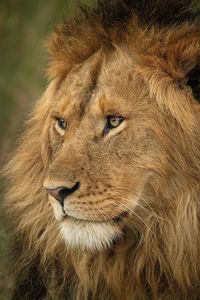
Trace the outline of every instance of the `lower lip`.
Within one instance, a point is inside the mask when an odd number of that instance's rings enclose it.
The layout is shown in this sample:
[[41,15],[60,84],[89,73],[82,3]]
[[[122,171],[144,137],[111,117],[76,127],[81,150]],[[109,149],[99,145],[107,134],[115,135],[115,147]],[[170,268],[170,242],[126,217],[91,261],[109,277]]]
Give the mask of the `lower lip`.
[[124,218],[128,216],[128,213],[127,212],[123,212],[116,217],[112,219],[104,221],[95,221],[84,219],[78,218],[68,215],[67,214],[64,218],[64,220],[66,219],[70,219],[77,222],[94,223],[112,223],[119,224]]

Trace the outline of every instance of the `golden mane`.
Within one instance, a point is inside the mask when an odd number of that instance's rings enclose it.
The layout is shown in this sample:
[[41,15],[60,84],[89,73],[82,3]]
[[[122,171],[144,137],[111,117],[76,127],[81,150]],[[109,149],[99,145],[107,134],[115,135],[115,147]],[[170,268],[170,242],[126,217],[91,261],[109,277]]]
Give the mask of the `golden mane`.
[[[27,300],[52,299],[107,299],[134,300],[145,299],[196,300],[200,298],[200,204],[199,200],[200,160],[199,147],[200,143],[198,107],[198,101],[191,110],[187,92],[182,88],[184,75],[194,69],[199,71],[200,46],[199,13],[196,17],[189,7],[188,1],[161,1],[99,1],[94,8],[81,7],[84,13],[58,27],[49,40],[48,46],[52,56],[49,73],[53,79],[44,95],[37,104],[12,160],[6,165],[5,172],[9,182],[5,205],[13,229],[12,240],[13,271],[15,275],[14,299]],[[104,58],[117,47],[134,47],[137,63],[136,70],[149,86],[150,94],[156,98],[159,107],[170,113],[179,125],[174,126],[174,131],[180,124],[179,140],[174,142],[180,154],[176,159],[169,162],[170,170],[162,170],[162,164],[156,166],[160,181],[152,182],[157,203],[150,203],[151,209],[147,207],[146,212],[137,207],[140,218],[128,223],[122,240],[116,241],[112,248],[97,252],[67,248],[61,236],[43,185],[51,156],[49,141],[49,112],[52,107],[51,98],[63,79],[73,66],[80,64],[95,53],[101,51]],[[162,124],[162,134],[163,150],[174,136],[167,136],[167,124]],[[178,70],[173,65],[180,64],[183,68]],[[170,156],[174,149],[167,149]],[[165,200],[164,209],[161,204]],[[138,43],[143,38],[143,44]],[[193,81],[188,85],[193,87]],[[198,91],[194,93],[199,96]],[[161,132],[161,128],[156,129]]]

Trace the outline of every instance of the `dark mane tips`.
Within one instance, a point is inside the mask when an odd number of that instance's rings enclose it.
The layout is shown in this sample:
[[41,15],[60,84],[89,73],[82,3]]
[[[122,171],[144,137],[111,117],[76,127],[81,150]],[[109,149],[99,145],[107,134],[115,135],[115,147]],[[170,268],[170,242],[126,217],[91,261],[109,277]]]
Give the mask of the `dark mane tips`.
[[94,7],[81,6],[81,8],[87,18],[92,19],[91,17],[93,16],[93,21],[98,20],[104,28],[112,26],[120,25],[126,23],[130,17],[138,16],[141,22],[147,25],[168,26],[177,25],[183,22],[191,21],[199,17],[199,13],[200,12],[196,13],[198,0],[195,1],[191,0],[170,0],[166,1],[160,0],[96,0]]
[[174,27],[186,23],[200,22],[200,12],[195,5],[197,1],[187,0],[169,0],[165,1],[161,0],[96,0],[92,6],[81,5],[79,13],[74,18],[65,18],[63,23],[58,27],[51,36],[48,42],[48,48],[52,56],[52,60],[50,65],[49,72],[51,78],[58,75],[62,78],[75,64],[79,64],[96,52],[103,46],[111,44],[122,40],[124,36],[128,34],[127,27],[136,21],[140,25],[149,28],[153,26],[159,29]]

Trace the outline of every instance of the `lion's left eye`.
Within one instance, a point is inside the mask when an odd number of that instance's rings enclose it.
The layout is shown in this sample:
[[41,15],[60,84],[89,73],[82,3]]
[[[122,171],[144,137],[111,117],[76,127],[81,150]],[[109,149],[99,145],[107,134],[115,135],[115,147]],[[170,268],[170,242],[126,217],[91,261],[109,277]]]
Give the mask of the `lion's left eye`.
[[65,119],[61,118],[56,118],[55,127],[56,131],[61,135],[63,136],[65,133],[66,128],[67,130],[67,121]]
[[116,128],[123,122],[125,118],[122,116],[107,116],[107,122],[105,126],[104,131],[103,130],[104,135],[108,133],[111,129]]
[[62,119],[63,118],[58,118],[57,121],[58,126],[63,130],[65,130],[67,128],[67,124],[66,120]]

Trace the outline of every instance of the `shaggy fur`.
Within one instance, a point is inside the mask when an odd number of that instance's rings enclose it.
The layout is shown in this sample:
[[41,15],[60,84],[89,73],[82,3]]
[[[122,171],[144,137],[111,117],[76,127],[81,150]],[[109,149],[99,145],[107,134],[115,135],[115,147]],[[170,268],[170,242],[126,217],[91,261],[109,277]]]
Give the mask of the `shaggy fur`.
[[[189,1],[131,0],[104,1],[98,0],[94,8],[82,7],[82,13],[77,17],[66,21],[54,31],[47,44],[52,55],[49,73],[52,80],[44,95],[37,104],[12,160],[8,164],[5,171],[9,181],[5,205],[13,229],[12,242],[13,269],[15,280],[13,300],[60,300],[64,299],[81,300],[147,300],[151,299],[174,300],[200,300],[200,175],[200,123],[199,112],[200,90],[200,34],[199,13],[194,14]],[[70,184],[79,180],[81,184],[77,196],[65,201],[65,209],[70,209],[70,215],[88,221],[68,221],[71,227],[64,227],[58,203],[49,197],[43,186],[44,182]],[[106,136],[102,134],[106,117],[114,114],[124,115],[126,119],[122,126],[112,131]],[[68,127],[63,137],[55,124],[58,117],[68,118]]]

